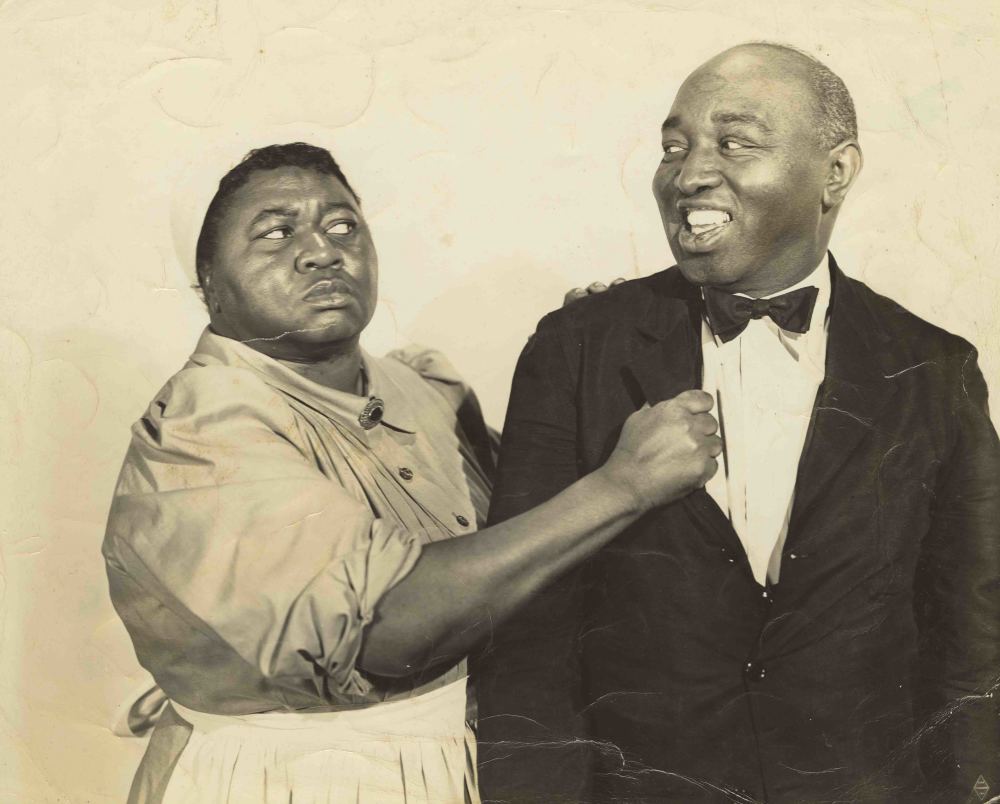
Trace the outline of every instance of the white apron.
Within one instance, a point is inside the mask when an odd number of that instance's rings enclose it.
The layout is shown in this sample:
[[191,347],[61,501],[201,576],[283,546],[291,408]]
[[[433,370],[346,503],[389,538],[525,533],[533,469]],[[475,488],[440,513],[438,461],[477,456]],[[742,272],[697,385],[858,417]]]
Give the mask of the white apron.
[[475,775],[475,736],[466,721],[466,682],[465,678],[416,697],[340,712],[279,712],[240,716],[204,714],[170,702],[176,713],[194,729],[173,771],[162,804],[414,804],[479,804]]

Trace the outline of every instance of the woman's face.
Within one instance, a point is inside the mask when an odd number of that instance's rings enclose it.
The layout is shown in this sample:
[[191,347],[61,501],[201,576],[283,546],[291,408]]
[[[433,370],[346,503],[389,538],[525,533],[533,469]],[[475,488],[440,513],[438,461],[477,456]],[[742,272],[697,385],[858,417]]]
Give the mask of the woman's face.
[[377,257],[368,227],[353,194],[335,177],[294,166],[254,172],[246,183],[233,194],[219,222],[219,233],[204,287],[214,330],[275,358],[294,360],[320,359],[356,349],[360,334],[374,314],[377,294]]

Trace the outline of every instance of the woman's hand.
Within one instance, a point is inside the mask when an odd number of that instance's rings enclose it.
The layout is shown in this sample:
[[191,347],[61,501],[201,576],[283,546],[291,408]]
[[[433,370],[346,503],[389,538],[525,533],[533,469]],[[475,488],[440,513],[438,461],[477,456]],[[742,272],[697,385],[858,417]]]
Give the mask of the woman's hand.
[[701,390],[689,390],[651,407],[647,405],[634,413],[626,420],[614,451],[598,473],[611,484],[632,494],[641,512],[672,502],[705,484],[718,471],[717,459],[723,448],[716,419],[710,413],[713,406],[713,397]]
[[[584,288],[574,288],[567,292],[564,297],[563,306],[583,297],[591,295],[595,295],[607,291],[609,286],[600,281],[596,281]],[[611,287],[624,283],[626,279],[620,276],[611,282]]]

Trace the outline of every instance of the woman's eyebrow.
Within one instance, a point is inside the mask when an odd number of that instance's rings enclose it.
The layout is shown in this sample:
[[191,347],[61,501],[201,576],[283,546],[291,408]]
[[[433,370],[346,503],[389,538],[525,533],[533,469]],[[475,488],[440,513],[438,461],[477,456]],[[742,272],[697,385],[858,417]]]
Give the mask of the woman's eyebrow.
[[251,226],[266,218],[275,217],[282,217],[293,218],[298,216],[298,210],[286,207],[273,207],[264,209],[258,212],[250,222]]
[[[299,216],[299,209],[290,207],[271,207],[260,210],[252,219],[249,224],[251,227],[262,220],[273,217],[296,218]],[[333,211],[343,211],[354,212],[354,208],[349,204],[341,202],[331,202],[323,207],[322,214],[325,215]]]
[[355,208],[350,204],[343,202],[331,202],[323,207],[322,212],[323,215],[329,214],[330,212],[341,211],[351,212],[352,214],[356,212]]

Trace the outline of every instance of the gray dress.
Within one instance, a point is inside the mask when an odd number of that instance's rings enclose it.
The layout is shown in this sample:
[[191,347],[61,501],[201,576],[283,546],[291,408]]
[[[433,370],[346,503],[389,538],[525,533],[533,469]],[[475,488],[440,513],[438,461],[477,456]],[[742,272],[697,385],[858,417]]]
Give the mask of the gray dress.
[[487,433],[473,396],[439,354],[413,349],[382,360],[364,356],[372,393],[385,401],[384,419],[370,430],[358,424],[367,399],[322,387],[244,345],[206,330],[188,364],[159,392],[132,432],[132,439],[116,489],[104,545],[112,599],[131,636],[139,659],[171,701],[157,724],[132,788],[130,802],[191,801],[475,801],[474,746],[466,711],[465,664],[430,669],[416,680],[386,681],[368,677],[355,666],[366,626],[381,596],[412,569],[424,544],[473,532],[485,520],[490,490]]

